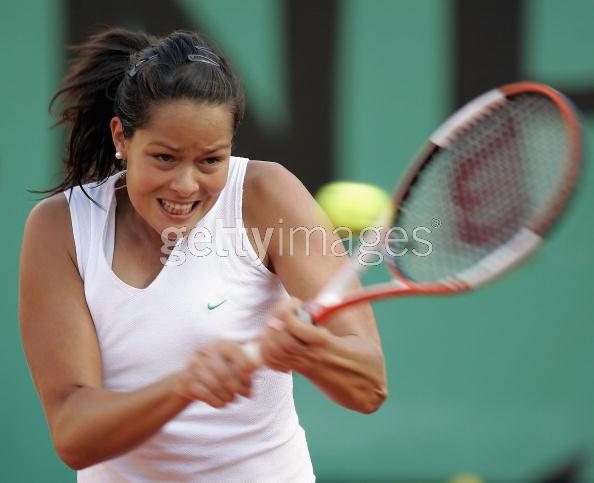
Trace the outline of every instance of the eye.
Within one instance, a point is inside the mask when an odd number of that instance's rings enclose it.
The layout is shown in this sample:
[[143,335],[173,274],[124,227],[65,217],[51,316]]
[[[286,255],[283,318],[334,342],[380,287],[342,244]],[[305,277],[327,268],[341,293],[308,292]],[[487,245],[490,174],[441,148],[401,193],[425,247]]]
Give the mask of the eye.
[[161,153],[161,154],[154,155],[154,158],[160,161],[162,161],[168,163],[174,161],[174,157],[168,154]]
[[220,160],[217,158],[208,158],[203,161],[203,162],[208,165],[212,165],[217,164]]

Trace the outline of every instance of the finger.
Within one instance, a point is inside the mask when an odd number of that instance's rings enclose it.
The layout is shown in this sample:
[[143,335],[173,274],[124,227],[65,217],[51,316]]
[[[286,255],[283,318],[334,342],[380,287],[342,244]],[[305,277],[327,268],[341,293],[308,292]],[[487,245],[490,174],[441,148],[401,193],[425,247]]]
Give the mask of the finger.
[[222,340],[217,346],[216,354],[221,357],[233,374],[245,381],[246,383],[251,380],[251,373],[257,368],[242,348],[240,343],[229,340]]
[[267,366],[277,370],[284,371],[294,370],[301,372],[305,369],[312,366],[317,357],[312,358],[312,353],[315,357],[315,351],[311,351],[308,347],[299,342],[295,342],[294,338],[290,345],[286,344],[282,346],[276,344],[271,347],[269,351],[263,351],[264,357]]
[[272,369],[280,371],[289,371],[291,367],[286,364],[287,357],[280,349],[273,337],[267,337],[264,333],[259,340],[262,359],[266,366]]
[[218,398],[226,402],[231,402],[235,397],[234,391],[229,386],[229,372],[224,370],[224,366],[217,360],[212,357],[205,357],[200,368],[193,371],[194,379],[203,385]]
[[283,372],[287,372],[293,371],[291,367],[285,363],[281,362],[273,357],[269,356],[267,359],[263,359],[265,365],[269,368],[276,371]]
[[318,346],[307,346],[287,333],[284,333],[281,343],[276,345],[272,352],[272,357],[278,364],[282,364],[284,367],[301,372],[315,364],[319,360],[318,353]]
[[217,346],[218,353],[213,358],[217,365],[217,376],[231,392],[239,394],[246,397],[250,397],[251,389],[252,373],[257,368],[241,348],[237,342],[231,341],[222,341]]
[[249,361],[246,362],[247,357],[244,355],[243,351],[239,350],[234,345],[233,350],[222,355],[226,364],[226,369],[229,377],[227,387],[235,393],[237,393],[245,397],[250,397],[251,393],[251,374],[253,371],[253,364]]
[[282,365],[286,367],[290,367],[294,358],[304,356],[308,349],[307,346],[287,332],[278,330],[271,328],[267,328],[263,333],[261,337],[261,346],[264,341],[264,349],[260,351],[265,353],[269,362],[273,361],[276,367]]
[[307,345],[324,345],[328,339],[328,332],[325,328],[306,323],[298,317],[294,307],[289,310],[285,310],[279,313],[278,318],[282,321],[283,329],[297,339]]
[[[314,337],[304,336],[300,330],[305,324],[299,320],[293,321],[297,329],[292,331],[292,314],[284,313],[285,320],[271,318],[268,326],[263,333],[263,341],[260,342],[266,346],[265,352],[267,357],[267,365],[278,370],[285,370],[289,368],[298,372],[303,373],[310,371],[320,363],[324,346],[328,342],[331,335],[324,327],[304,327],[309,332],[315,332]],[[316,343],[308,343],[302,339],[308,340]]]
[[[307,344],[302,340],[294,336],[288,329],[287,324],[277,319],[271,319],[272,324],[264,333],[278,346],[288,353],[295,354],[303,354],[307,349]],[[278,324],[282,324],[282,328],[278,328]]]
[[194,380],[188,382],[188,386],[189,396],[193,399],[203,402],[211,406],[216,408],[220,408],[224,407],[227,403],[212,392],[204,385],[198,381]]
[[237,343],[231,342],[225,351],[225,357],[233,366],[242,380],[248,384],[251,380],[251,375],[258,367],[242,348],[241,345],[239,348]]

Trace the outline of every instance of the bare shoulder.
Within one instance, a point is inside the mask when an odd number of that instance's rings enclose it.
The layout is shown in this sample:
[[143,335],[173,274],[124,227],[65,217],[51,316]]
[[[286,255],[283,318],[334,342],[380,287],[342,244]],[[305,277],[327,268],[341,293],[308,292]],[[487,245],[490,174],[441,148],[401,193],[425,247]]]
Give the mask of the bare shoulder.
[[270,219],[285,216],[289,216],[297,210],[304,210],[315,205],[312,197],[301,181],[286,168],[279,163],[266,161],[249,161],[244,182],[244,197],[243,201],[244,215],[248,220],[264,221],[263,218]]
[[32,241],[37,240],[43,240],[48,249],[54,250],[61,247],[66,249],[71,259],[75,261],[76,259],[70,214],[69,205],[67,200],[63,193],[58,193],[47,198],[41,201],[32,209],[27,218],[24,237]]
[[286,168],[279,163],[268,161],[250,160],[247,166],[244,184],[244,189],[250,194],[261,195],[272,194],[280,188],[285,188],[290,186],[299,187],[303,187],[299,180]]

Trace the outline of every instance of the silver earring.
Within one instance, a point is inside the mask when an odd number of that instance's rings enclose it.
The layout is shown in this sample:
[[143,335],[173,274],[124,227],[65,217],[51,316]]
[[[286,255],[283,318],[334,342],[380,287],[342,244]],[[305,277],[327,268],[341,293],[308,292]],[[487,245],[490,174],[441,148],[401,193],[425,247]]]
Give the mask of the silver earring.
[[116,159],[121,160],[123,157],[121,152],[117,151],[116,151],[115,155]]

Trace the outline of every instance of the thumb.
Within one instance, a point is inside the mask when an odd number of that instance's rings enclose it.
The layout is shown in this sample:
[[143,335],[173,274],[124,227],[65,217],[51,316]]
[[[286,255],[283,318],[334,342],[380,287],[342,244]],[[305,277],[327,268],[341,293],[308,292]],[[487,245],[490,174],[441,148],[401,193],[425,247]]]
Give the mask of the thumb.
[[294,337],[300,340],[307,345],[322,345],[326,343],[328,339],[328,333],[326,329],[312,324],[306,311],[299,307],[294,307],[289,311],[284,313],[281,318],[285,331]]

